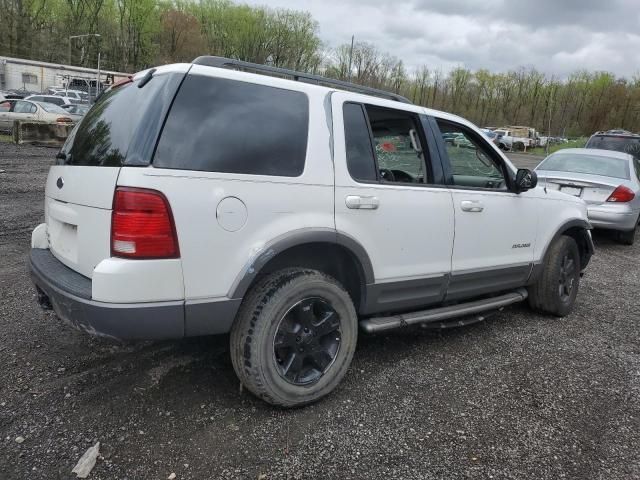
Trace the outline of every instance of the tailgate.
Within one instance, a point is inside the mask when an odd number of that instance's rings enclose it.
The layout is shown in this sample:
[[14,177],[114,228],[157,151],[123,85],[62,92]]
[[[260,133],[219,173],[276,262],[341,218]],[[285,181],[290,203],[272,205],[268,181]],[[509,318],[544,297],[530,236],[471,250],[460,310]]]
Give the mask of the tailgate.
[[110,231],[113,196],[120,167],[110,167],[54,166],[50,169],[45,191],[45,219],[47,226],[50,250],[63,264],[90,278],[96,265],[104,259],[110,257]]
[[53,255],[70,268],[87,277],[92,277],[95,267],[103,260],[110,257],[111,213],[118,176],[122,166],[147,167],[150,163],[153,152],[164,118],[189,65],[173,65],[159,68],[116,86],[103,94],[70,134],[58,157],[58,165],[51,167],[47,181],[45,193],[45,209],[49,246]]

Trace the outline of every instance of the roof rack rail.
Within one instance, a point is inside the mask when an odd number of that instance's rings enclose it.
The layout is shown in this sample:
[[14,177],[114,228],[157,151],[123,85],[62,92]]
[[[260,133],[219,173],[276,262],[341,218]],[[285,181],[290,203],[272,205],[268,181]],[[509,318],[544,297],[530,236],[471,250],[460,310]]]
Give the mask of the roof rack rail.
[[400,95],[385,91],[338,80],[331,79],[317,75],[310,74],[287,69],[252,63],[238,60],[215,56],[201,56],[193,60],[193,64],[224,68],[229,68],[247,71],[251,73],[263,74],[285,78],[303,82],[338,88],[356,93],[360,93],[388,99],[404,103],[413,103],[406,98]]

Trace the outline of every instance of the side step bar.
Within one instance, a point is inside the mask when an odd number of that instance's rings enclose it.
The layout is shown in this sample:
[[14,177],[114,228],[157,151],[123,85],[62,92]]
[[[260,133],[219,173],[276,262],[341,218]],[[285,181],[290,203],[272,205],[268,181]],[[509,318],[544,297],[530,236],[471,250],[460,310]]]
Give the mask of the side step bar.
[[[528,297],[528,292],[524,287],[514,291],[498,296],[454,305],[390,316],[370,318],[360,321],[360,326],[366,333],[376,333],[416,324],[428,324],[436,322],[444,322],[459,317],[465,317],[493,310],[500,309],[506,306],[523,301]],[[442,324],[442,329],[458,325],[466,325],[475,322],[461,320],[457,322],[449,322]]]

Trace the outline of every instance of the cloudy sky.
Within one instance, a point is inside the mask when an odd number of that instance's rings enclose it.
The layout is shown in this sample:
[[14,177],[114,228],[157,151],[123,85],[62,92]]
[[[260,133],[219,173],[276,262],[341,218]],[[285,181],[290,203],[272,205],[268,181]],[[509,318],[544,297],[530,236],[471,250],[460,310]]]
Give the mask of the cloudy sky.
[[330,47],[349,42],[352,34],[360,41],[374,43],[381,50],[403,59],[410,68],[425,64],[431,68],[439,67],[446,71],[460,65],[473,69],[486,68],[497,72],[521,66],[532,66],[546,73],[563,77],[578,69],[611,71],[620,76],[631,76],[640,72],[640,0],[244,0],[248,3],[309,11],[319,23],[321,37]]

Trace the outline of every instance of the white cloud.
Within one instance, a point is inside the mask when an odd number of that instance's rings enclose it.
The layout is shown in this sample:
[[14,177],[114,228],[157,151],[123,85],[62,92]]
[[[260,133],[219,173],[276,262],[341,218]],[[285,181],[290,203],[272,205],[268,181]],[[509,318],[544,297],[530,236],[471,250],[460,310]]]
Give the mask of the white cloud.
[[380,50],[404,60],[409,69],[424,65],[445,70],[461,65],[472,69],[485,68],[495,71],[503,71],[521,66],[531,66],[550,75],[564,76],[578,69],[610,71],[619,76],[632,76],[640,71],[640,16],[637,0],[365,0],[247,0],[250,4],[310,11],[319,24],[321,37],[330,48],[350,41],[352,33],[358,41],[373,42]]

